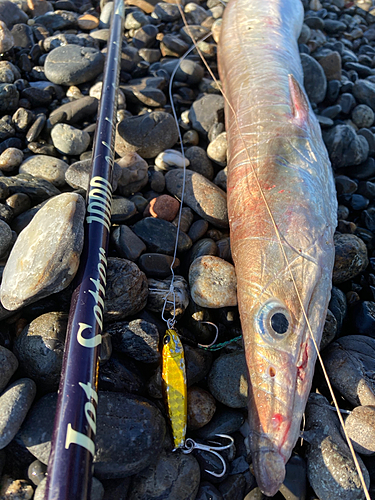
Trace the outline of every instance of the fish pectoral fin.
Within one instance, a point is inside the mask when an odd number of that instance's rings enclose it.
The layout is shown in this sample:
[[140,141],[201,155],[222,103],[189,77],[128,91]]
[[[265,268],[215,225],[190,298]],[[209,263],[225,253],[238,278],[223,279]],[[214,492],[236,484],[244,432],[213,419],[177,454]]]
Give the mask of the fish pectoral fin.
[[309,118],[309,103],[306,96],[304,91],[298,82],[292,74],[288,75],[290,93],[291,99],[291,105],[292,115],[295,120],[298,120],[299,123],[302,124],[307,122]]

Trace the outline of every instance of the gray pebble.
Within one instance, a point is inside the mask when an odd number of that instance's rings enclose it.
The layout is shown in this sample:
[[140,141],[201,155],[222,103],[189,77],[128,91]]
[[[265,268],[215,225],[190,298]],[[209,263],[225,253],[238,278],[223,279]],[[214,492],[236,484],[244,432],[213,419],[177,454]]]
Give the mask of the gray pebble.
[[328,375],[332,384],[344,397],[348,401],[354,406],[363,405],[375,405],[375,383],[372,376],[375,370],[374,354],[375,350],[375,339],[366,336],[358,335],[351,335],[339,339],[329,345],[325,350],[323,354],[323,360],[325,364]]
[[49,117],[49,121],[52,126],[58,123],[65,122],[63,123],[73,124],[88,119],[88,117],[93,115],[97,112],[98,106],[98,100],[94,97],[88,96],[87,96],[74,100],[59,107],[50,113]]
[[360,238],[352,234],[342,234],[338,233],[334,235],[335,251],[335,260],[333,274],[333,282],[335,285],[346,282],[361,273],[368,266],[368,258],[366,245]]
[[199,487],[200,475],[200,469],[197,461],[191,454],[187,455],[163,451],[157,462],[138,474],[133,478],[132,487],[129,493],[129,500],[167,500],[172,498],[180,500],[191,500],[195,499]]
[[70,125],[57,123],[51,131],[51,136],[53,144],[58,151],[63,154],[72,155],[79,155],[87,149],[90,142],[90,137],[88,133],[84,131],[78,129]]
[[234,353],[221,355],[213,364],[208,379],[208,383],[211,394],[219,401],[230,408],[243,408],[247,407],[248,386],[247,379],[247,369],[244,352],[240,351]]
[[143,26],[136,31],[132,40],[134,46],[138,49],[151,47],[155,43],[156,37],[158,33],[158,28],[152,24],[148,24]]
[[[119,256],[124,258],[135,262],[139,258],[142,253],[146,251],[146,246],[143,242],[127,225],[121,225],[117,227],[116,226],[111,236],[114,246]],[[143,270],[141,266],[141,270]]]
[[19,364],[17,359],[15,355],[11,351],[4,347],[0,345],[0,364],[2,368],[0,374],[0,393],[2,392],[17,369]]
[[104,64],[104,55],[96,49],[88,47],[81,47],[77,45],[65,45],[57,48],[48,53],[44,66],[46,77],[53,83],[64,85],[78,85],[90,81],[102,72]]
[[158,111],[147,114],[130,117],[120,122],[117,127],[116,141],[115,146],[116,151],[121,157],[128,153],[136,152],[144,158],[153,158],[166,149],[171,148],[177,142],[178,136],[175,122],[172,116],[164,112]]
[[[353,410],[348,416],[345,421],[345,428],[352,442],[355,451],[364,455],[375,455],[375,406],[360,406],[353,409]],[[345,439],[344,433],[341,428],[343,438]]]
[[204,379],[209,372],[212,364],[212,353],[204,350],[200,348],[194,348],[187,345],[184,346],[186,367],[187,382],[187,386],[190,387]]
[[202,175],[208,179],[212,181],[214,176],[214,172],[212,164],[210,160],[207,155],[206,151],[202,148],[197,146],[192,146],[186,150],[185,154],[186,158],[190,161],[190,170],[194,171]]
[[362,104],[366,104],[368,106],[375,112],[375,83],[371,82],[367,80],[363,80],[359,79],[354,85],[353,90],[353,94],[357,101]]
[[[201,64],[192,60],[188,59],[184,59],[179,65],[175,75],[175,81],[185,83],[188,85],[194,85],[198,84],[202,79],[204,74],[204,70]],[[178,62],[174,60],[171,61],[167,61],[162,64],[162,69],[166,70],[171,76]]]
[[208,222],[202,219],[199,219],[192,224],[189,230],[188,235],[191,239],[193,243],[203,237],[207,231],[209,226]]
[[164,22],[170,22],[177,21],[180,17],[180,12],[177,5],[164,2],[158,2],[156,5],[152,14],[152,17],[157,18]]
[[11,148],[6,149],[0,156],[0,171],[7,172],[12,171],[22,163],[23,157],[23,152],[16,148]]
[[300,54],[301,60],[304,76],[304,86],[308,97],[310,102],[318,104],[324,100],[326,94],[327,88],[327,80],[323,69],[321,65],[313,58],[307,54]]
[[224,98],[220,95],[211,94],[207,94],[194,102],[189,112],[189,119],[192,124],[192,128],[201,134],[206,137],[213,124],[224,121],[223,120]]
[[18,107],[19,97],[19,93],[15,85],[6,83],[0,83],[0,112],[8,112],[14,110]]
[[[185,185],[184,202],[201,217],[215,226],[224,228],[228,226],[228,217],[226,201],[226,194],[220,188],[198,173],[187,169],[185,172]],[[182,185],[184,173],[181,169],[167,172],[165,177],[166,181],[166,187],[169,193],[181,199],[182,191]]]
[[174,262],[173,257],[168,255],[157,253],[146,253],[140,256],[138,264],[141,270],[145,273],[148,278],[165,278],[171,275],[171,267],[173,263],[173,269],[179,266],[180,261],[177,257]]
[[79,258],[83,245],[83,221],[85,213],[85,202],[80,195],[73,193],[64,193],[50,200],[41,208],[24,231],[19,236],[13,248],[4,270],[1,288],[1,301],[6,309],[13,310],[66,288],[74,277],[79,265]]
[[353,128],[347,125],[337,125],[323,134],[323,138],[326,145],[333,168],[340,168],[360,164],[366,160],[369,152],[369,147],[368,143],[364,137],[356,134]]
[[195,243],[192,248],[190,253],[189,264],[192,264],[196,259],[205,255],[211,255],[216,256],[218,253],[218,249],[216,244],[214,240],[210,238],[202,238]]
[[14,345],[15,352],[25,373],[37,383],[39,388],[46,392],[57,390],[60,378],[65,339],[68,319],[67,314],[59,312],[49,312],[38,317],[25,327],[22,332],[17,338]]
[[112,199],[111,220],[111,224],[120,224],[124,222],[130,218],[137,213],[137,211],[134,203],[128,199],[124,197],[114,195]]
[[135,314],[145,307],[148,293],[147,279],[143,272],[140,271],[137,265],[128,260],[112,257],[108,258],[107,279],[107,285],[105,301],[104,316],[104,321],[116,321]]
[[7,52],[14,46],[14,42],[13,37],[10,31],[6,25],[6,23],[1,20],[0,21],[0,53],[2,53],[3,54]]
[[9,386],[0,396],[0,449],[2,449],[10,443],[20,428],[28,412],[36,394],[36,386],[33,380],[25,378],[18,380]]
[[12,231],[8,224],[2,220],[0,220],[0,257],[2,257],[7,252],[10,247],[12,240]]
[[57,158],[45,155],[35,155],[26,159],[20,166],[19,172],[29,174],[35,177],[45,179],[57,187],[61,187],[65,185],[65,175],[69,165],[65,162]]
[[145,363],[156,363],[160,361],[160,354],[158,349],[159,343],[159,335],[158,330],[155,325],[141,319],[137,319],[130,322],[116,322],[104,330],[111,335],[112,343],[114,349],[138,361]]
[[227,136],[226,132],[222,132],[209,144],[207,150],[207,154],[210,159],[214,161],[221,166],[226,166],[227,158],[227,151],[228,147],[227,140]]
[[12,2],[8,0],[1,0],[0,5],[0,17],[5,23],[10,30],[15,24],[20,23],[27,23],[28,19],[27,15],[17,4]]
[[[118,183],[118,189],[121,195],[125,196],[129,196],[134,193],[141,190],[148,182],[148,163],[135,152],[131,152],[126,154],[116,162],[120,168]],[[144,210],[137,210],[142,213]]]
[[217,308],[237,305],[237,284],[234,266],[220,258],[211,255],[208,255],[197,258],[191,265],[189,271],[189,284],[192,298],[194,302],[203,307],[213,308]]
[[355,124],[360,128],[367,128],[373,125],[375,115],[373,110],[369,106],[362,104],[355,107],[352,112],[352,119]]
[[[328,402],[321,394],[312,393],[309,399],[306,410],[306,438],[309,444],[307,454],[307,473],[310,484],[319,498],[339,498],[345,500],[352,500],[356,498],[363,498],[363,490],[349,448],[341,437],[339,429],[339,419]],[[369,484],[369,475],[361,459],[357,456],[367,487]]]
[[[162,253],[169,255],[172,255],[174,251],[177,232],[176,227],[170,222],[159,218],[147,217],[133,225],[132,229],[135,234],[144,241],[149,252]],[[190,238],[184,233],[180,231],[178,239],[178,252],[188,251],[192,244]]]

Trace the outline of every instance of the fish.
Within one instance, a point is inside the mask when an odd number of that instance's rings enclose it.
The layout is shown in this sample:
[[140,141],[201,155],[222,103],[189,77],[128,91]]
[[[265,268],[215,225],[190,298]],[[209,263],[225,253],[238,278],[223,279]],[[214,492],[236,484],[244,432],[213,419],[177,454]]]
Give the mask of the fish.
[[334,259],[333,235],[337,224],[337,204],[332,170],[317,118],[313,112],[303,87],[303,73],[299,55],[297,41],[303,22],[303,6],[299,0],[230,0],[225,10],[218,48],[218,69],[225,99],[225,118],[228,146],[227,202],[230,228],[231,249],[237,277],[237,293],[249,383],[248,409],[249,441],[254,472],[261,491],[271,497],[277,492],[285,477],[285,466],[300,435],[300,424],[311,387],[314,368],[330,297]]
[[163,395],[165,400],[174,443],[174,451],[185,447],[187,423],[187,386],[186,371],[183,346],[176,331],[172,329],[168,329],[163,339],[162,360],[162,379]]

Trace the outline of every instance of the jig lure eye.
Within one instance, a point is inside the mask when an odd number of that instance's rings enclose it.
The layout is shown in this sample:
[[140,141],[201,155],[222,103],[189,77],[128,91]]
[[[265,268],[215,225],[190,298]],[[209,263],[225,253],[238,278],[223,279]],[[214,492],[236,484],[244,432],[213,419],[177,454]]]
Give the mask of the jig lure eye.
[[261,307],[256,315],[255,320],[257,330],[262,336],[267,338],[269,341],[280,340],[284,338],[290,331],[290,316],[288,311],[282,303],[275,299],[271,299],[261,306]]
[[166,345],[171,341],[169,340],[171,340],[169,335],[165,335],[163,342],[165,346]]

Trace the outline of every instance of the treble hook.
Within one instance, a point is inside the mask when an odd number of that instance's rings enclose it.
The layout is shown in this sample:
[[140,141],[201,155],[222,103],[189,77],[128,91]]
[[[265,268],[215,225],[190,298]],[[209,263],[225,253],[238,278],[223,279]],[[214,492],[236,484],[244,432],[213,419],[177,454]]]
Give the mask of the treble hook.
[[226,463],[224,459],[218,452],[229,448],[234,444],[234,439],[230,436],[223,434],[218,434],[215,436],[225,438],[230,440],[230,443],[226,445],[215,446],[211,445],[206,445],[199,443],[190,438],[186,438],[184,448],[181,449],[184,454],[189,454],[195,449],[209,452],[213,454],[221,461],[223,468],[222,473],[216,473],[212,471],[204,470],[209,474],[219,478],[224,476],[226,472]]
[[[219,334],[219,330],[216,324],[212,322],[208,321],[199,321],[199,323],[203,323],[211,325],[215,327],[216,333],[214,340],[210,344],[206,345],[205,345],[198,343],[198,347],[204,348],[208,348],[214,345],[216,342]],[[230,436],[226,436],[224,437],[228,437]]]

